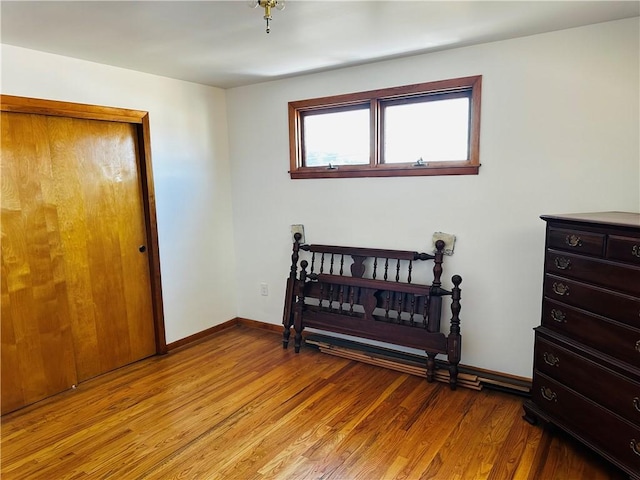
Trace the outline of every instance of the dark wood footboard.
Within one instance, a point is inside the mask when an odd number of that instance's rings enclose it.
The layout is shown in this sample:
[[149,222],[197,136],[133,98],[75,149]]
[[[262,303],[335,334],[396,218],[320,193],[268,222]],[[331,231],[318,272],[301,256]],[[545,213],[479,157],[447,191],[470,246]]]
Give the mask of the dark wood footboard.
[[[455,389],[461,350],[460,319],[461,276],[452,276],[453,287],[451,291],[442,288],[441,282],[444,242],[438,240],[434,255],[409,251],[300,244],[300,236],[296,233],[293,249],[290,275],[287,281],[283,321],[283,347],[287,349],[292,326],[295,330],[294,341],[295,353],[300,351],[303,330],[307,327],[359,337],[424,350],[427,355],[427,380],[431,382],[434,378],[436,354],[446,355],[449,364],[451,389]],[[451,297],[451,322],[448,336],[440,331],[443,297]],[[423,270],[421,282],[416,280],[416,265],[433,260],[434,266],[427,282]],[[301,250],[311,257],[299,261]]]

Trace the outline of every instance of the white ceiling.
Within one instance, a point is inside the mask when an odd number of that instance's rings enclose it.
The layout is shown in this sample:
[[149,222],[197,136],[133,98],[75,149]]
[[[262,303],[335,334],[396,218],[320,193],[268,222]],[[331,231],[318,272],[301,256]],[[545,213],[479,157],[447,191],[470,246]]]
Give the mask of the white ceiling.
[[262,8],[250,9],[247,1],[5,1],[0,2],[1,24],[0,39],[3,43],[224,88],[248,84],[386,59],[523,36],[631,17],[640,16],[640,1],[322,1],[288,0],[284,11],[274,11],[271,33],[266,34]]

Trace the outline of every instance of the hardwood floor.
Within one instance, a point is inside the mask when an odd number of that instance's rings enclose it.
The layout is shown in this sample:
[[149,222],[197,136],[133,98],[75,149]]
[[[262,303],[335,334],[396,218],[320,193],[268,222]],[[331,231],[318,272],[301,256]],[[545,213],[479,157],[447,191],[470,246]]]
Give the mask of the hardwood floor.
[[625,477],[595,455],[566,436],[529,425],[522,418],[522,398],[495,391],[450,390],[444,383],[429,384],[421,378],[324,354],[304,346],[300,354],[281,348],[280,337],[272,332],[236,326],[198,344],[140,362],[83,383],[78,388],[2,417],[1,479],[243,479],[562,479],[616,479]]

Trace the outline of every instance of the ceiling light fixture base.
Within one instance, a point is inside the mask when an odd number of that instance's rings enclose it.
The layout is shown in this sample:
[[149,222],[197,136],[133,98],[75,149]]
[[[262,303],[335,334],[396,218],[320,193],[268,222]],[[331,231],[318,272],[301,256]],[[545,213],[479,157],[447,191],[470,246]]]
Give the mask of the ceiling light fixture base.
[[266,22],[266,33],[269,34],[270,32],[270,24],[272,20],[272,9],[283,10],[285,7],[285,0],[249,0],[248,5],[253,8],[257,8],[259,6],[264,9],[264,18]]

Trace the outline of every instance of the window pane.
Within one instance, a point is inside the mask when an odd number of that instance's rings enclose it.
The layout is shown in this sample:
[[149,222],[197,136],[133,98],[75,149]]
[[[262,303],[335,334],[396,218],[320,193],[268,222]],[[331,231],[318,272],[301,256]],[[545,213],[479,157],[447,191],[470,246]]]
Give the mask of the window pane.
[[370,154],[370,146],[369,131],[370,127],[369,108],[304,116],[303,126],[304,132],[304,140],[305,166],[310,167],[334,165],[352,165],[369,164]]
[[384,112],[384,163],[396,163],[415,162],[422,158],[425,163],[436,161],[463,161],[468,160],[469,122],[469,98],[456,98],[386,106]]

